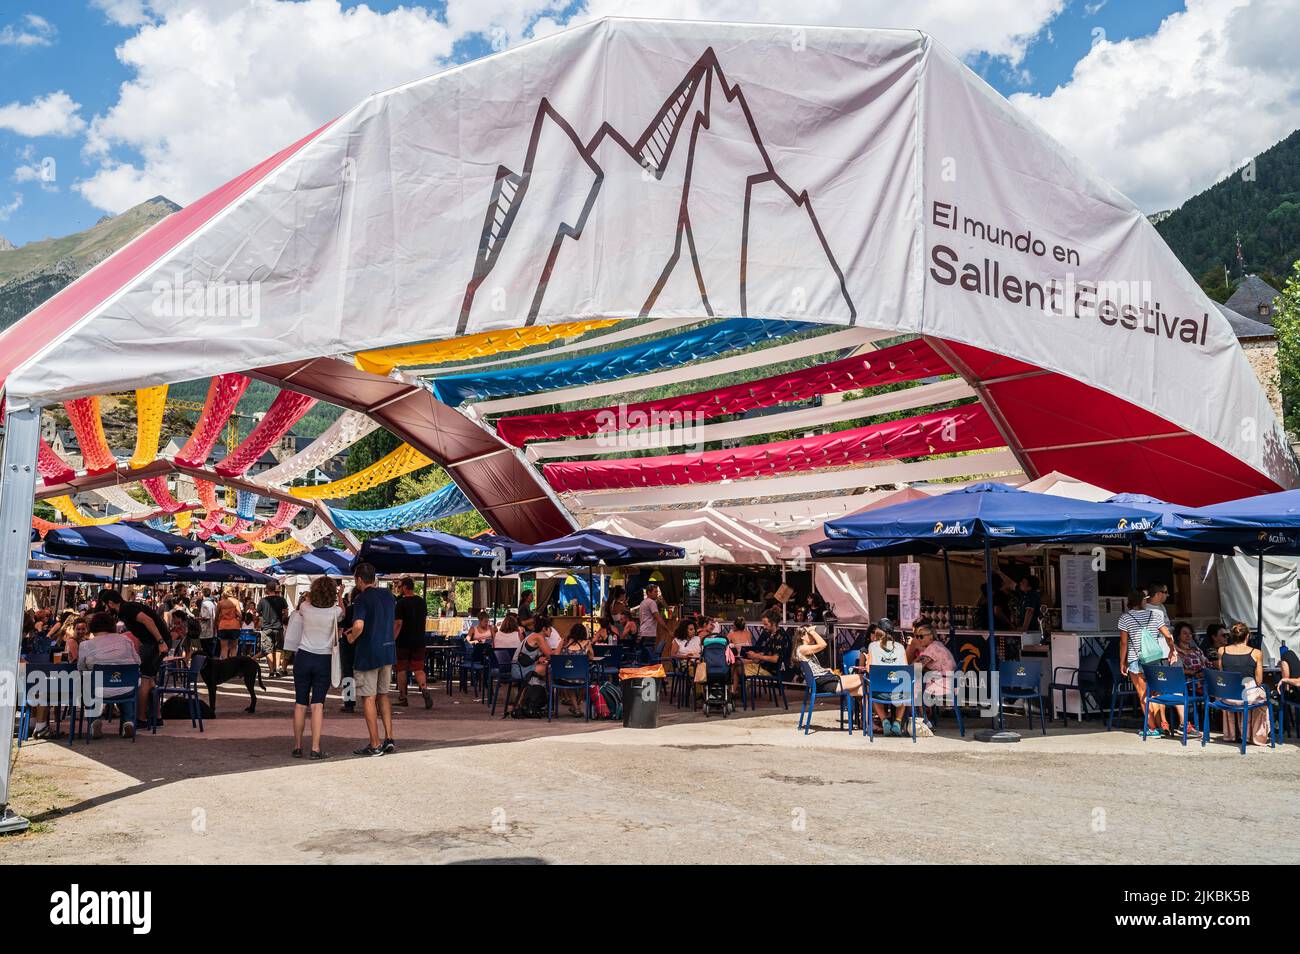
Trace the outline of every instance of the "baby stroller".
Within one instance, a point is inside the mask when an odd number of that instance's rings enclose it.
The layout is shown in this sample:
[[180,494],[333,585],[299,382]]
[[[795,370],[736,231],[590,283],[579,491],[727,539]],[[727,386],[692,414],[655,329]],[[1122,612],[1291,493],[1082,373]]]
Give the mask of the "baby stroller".
[[730,668],[728,659],[729,649],[725,639],[710,639],[705,642],[701,652],[701,659],[706,671],[704,688],[703,709],[705,716],[709,715],[711,709],[715,709],[723,714],[724,718],[734,709],[730,699]]

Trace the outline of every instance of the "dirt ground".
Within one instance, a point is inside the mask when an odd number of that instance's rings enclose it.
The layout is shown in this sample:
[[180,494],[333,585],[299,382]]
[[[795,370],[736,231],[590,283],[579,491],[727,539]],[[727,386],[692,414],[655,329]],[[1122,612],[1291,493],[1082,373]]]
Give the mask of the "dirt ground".
[[290,681],[272,680],[255,716],[243,714],[243,688],[223,687],[216,718],[201,735],[184,721],[138,739],[27,743],[17,756],[12,803],[34,823],[30,833],[0,839],[0,863],[332,863],[336,862],[507,863],[1006,862],[1202,862],[1211,841],[1221,862],[1300,862],[1300,845],[1278,835],[1294,827],[1300,749],[1295,740],[1240,756],[1235,746],[1140,739],[1134,732],[1051,726],[1047,737],[1026,732],[1018,745],[990,745],[959,738],[950,721],[931,739],[866,738],[837,731],[834,713],[819,710],[811,736],[795,732],[797,713],[767,708],[722,720],[662,707],[658,730],[624,729],[618,724],[501,720],[467,694],[438,692],[431,712],[418,703],[396,714],[397,753],[381,758],[353,757],[365,733],[361,716],[340,714],[335,699],[327,707],[325,761],[314,763],[289,758]]

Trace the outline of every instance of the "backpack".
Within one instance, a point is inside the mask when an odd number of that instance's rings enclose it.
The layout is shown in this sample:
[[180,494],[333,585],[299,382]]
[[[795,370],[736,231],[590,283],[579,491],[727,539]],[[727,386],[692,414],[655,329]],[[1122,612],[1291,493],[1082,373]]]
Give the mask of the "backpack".
[[513,718],[542,718],[546,716],[547,702],[547,692],[543,686],[530,684],[525,687],[519,700],[514,707],[511,714]]
[[1161,643],[1158,629],[1152,627],[1153,618],[1154,614],[1148,611],[1145,625],[1141,627],[1136,635],[1138,642],[1138,661],[1142,665],[1164,661],[1168,655]]
[[589,694],[592,710],[596,718],[601,719],[606,719],[610,718],[611,714],[607,701],[596,686],[589,686]]
[[610,682],[605,682],[599,688],[598,693],[603,702],[607,713],[606,717],[613,719],[622,719],[622,707],[621,688]]

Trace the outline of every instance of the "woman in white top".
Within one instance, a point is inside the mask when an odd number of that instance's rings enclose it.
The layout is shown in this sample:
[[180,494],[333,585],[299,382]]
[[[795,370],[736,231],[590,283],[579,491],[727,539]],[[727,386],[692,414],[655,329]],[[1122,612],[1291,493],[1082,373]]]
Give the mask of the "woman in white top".
[[319,747],[323,723],[323,705],[331,683],[333,650],[338,638],[338,626],[342,613],[337,601],[337,586],[330,578],[321,575],[312,583],[307,600],[291,614],[286,628],[285,649],[294,652],[294,667],[295,706],[293,719],[294,747],[291,754],[297,759],[303,756],[302,742],[308,707],[311,712],[311,759],[318,760],[326,757]]
[[469,630],[468,641],[477,643],[491,642],[497,631],[496,626],[492,624],[488,613],[484,611],[478,614],[476,625]]
[[673,642],[673,656],[678,657],[699,657],[701,650],[701,640],[694,623],[683,620],[678,627]]
[[[907,666],[905,643],[895,638],[892,631],[877,627],[872,634],[872,640],[867,649],[867,668],[878,665],[885,666]],[[890,706],[874,702],[873,709],[881,724],[883,735],[904,736],[903,724],[908,708],[905,704],[892,706],[894,718],[892,722],[888,719]]]
[[494,649],[518,649],[521,644],[523,635],[517,617],[512,613],[508,613],[503,620],[500,627],[496,631],[492,641]]

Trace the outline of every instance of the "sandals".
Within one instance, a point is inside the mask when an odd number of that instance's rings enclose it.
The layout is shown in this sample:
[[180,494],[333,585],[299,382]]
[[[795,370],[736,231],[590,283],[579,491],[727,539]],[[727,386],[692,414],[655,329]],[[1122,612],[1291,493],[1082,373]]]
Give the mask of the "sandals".
[[328,757],[326,754],[319,750],[314,750],[309,754],[309,759],[314,761],[317,760],[322,760]]
[[291,750],[291,757],[296,758],[303,758],[303,750],[300,746]]

